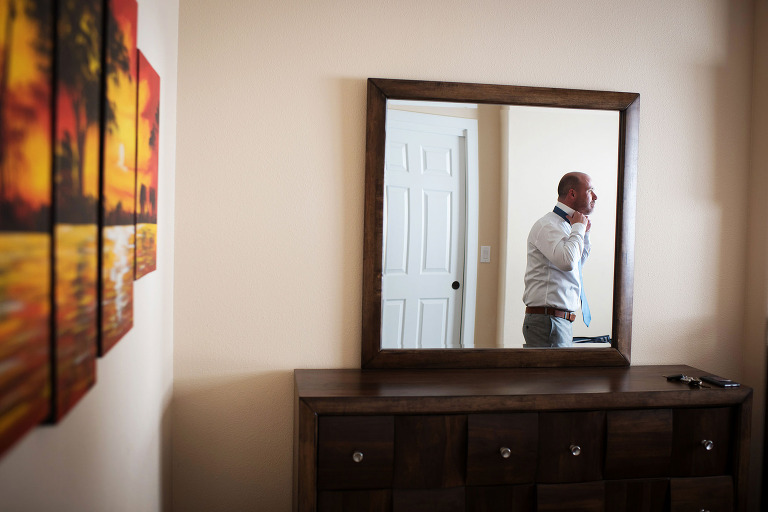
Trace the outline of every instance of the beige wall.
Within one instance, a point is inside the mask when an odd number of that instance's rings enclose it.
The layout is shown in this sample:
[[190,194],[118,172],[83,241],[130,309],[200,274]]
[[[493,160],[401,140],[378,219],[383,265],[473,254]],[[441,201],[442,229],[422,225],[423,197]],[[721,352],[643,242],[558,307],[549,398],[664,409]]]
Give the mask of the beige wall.
[[[180,9],[179,104],[176,251],[174,442],[173,471],[175,510],[289,510],[291,489],[293,368],[359,367],[365,104],[367,76],[632,91],[641,92],[633,364],[686,363],[758,386],[764,381],[764,303],[755,318],[744,318],[747,296],[756,284],[746,273],[750,132],[753,2],[730,0],[630,0],[481,2],[391,0],[386,2],[273,0],[216,2],[184,0]],[[752,263],[756,272],[765,270],[765,257]],[[762,416],[761,391],[754,412]]]
[[[501,133],[501,106],[480,104],[478,108],[479,153],[478,158],[480,181],[478,194],[479,198],[478,225],[478,250],[475,337],[475,348],[497,348],[497,318],[499,289],[500,247],[501,154],[502,150]],[[490,246],[490,262],[486,263],[479,262],[481,246]]]
[[170,408],[173,372],[174,189],[176,152],[176,93],[178,0],[139,0],[138,45],[161,77],[161,92],[158,203],[158,269],[134,283],[134,328],[102,359],[97,362],[97,384],[58,425],[37,427],[0,459],[0,510],[12,512],[56,511],[61,512],[148,512],[170,509]]

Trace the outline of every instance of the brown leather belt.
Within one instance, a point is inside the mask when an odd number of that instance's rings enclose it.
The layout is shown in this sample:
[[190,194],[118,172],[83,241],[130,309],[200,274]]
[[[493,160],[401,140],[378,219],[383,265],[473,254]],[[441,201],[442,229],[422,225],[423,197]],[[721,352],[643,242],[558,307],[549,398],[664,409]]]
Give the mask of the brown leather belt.
[[569,311],[556,308],[548,307],[526,307],[525,312],[527,314],[541,314],[553,316],[566,319],[572,322],[576,319],[576,314]]

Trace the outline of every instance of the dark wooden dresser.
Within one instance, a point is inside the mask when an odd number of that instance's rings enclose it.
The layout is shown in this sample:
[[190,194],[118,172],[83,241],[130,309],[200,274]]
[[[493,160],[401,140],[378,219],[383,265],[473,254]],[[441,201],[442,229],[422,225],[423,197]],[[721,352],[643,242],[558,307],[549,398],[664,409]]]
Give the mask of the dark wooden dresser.
[[637,366],[616,368],[590,368],[418,370],[295,370],[294,510],[301,512],[414,511],[549,511],[746,512],[752,390],[748,388],[692,388],[684,383],[667,381],[664,376],[681,373],[696,377],[707,373],[687,366]]

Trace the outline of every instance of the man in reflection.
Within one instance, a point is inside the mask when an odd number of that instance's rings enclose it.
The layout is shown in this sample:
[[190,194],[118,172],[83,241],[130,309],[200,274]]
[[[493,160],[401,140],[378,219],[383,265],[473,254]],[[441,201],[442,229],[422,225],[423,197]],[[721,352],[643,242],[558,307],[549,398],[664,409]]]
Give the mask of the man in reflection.
[[523,333],[527,347],[565,347],[573,345],[572,323],[576,317],[575,311],[581,307],[585,323],[589,325],[589,310],[585,298],[582,302],[581,267],[590,253],[589,233],[591,226],[588,216],[593,211],[597,197],[590,177],[585,173],[574,172],[563,175],[558,186],[558,201],[553,211],[546,214],[533,225],[527,240],[527,261],[523,299],[526,306]]

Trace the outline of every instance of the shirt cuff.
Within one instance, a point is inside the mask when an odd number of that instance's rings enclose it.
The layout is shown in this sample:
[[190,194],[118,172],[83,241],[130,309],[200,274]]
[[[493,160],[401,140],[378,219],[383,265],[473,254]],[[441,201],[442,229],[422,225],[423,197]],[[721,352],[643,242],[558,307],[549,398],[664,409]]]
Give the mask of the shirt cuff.
[[572,225],[572,232],[575,232],[579,234],[583,237],[587,234],[586,231],[586,224],[581,223],[577,223]]

